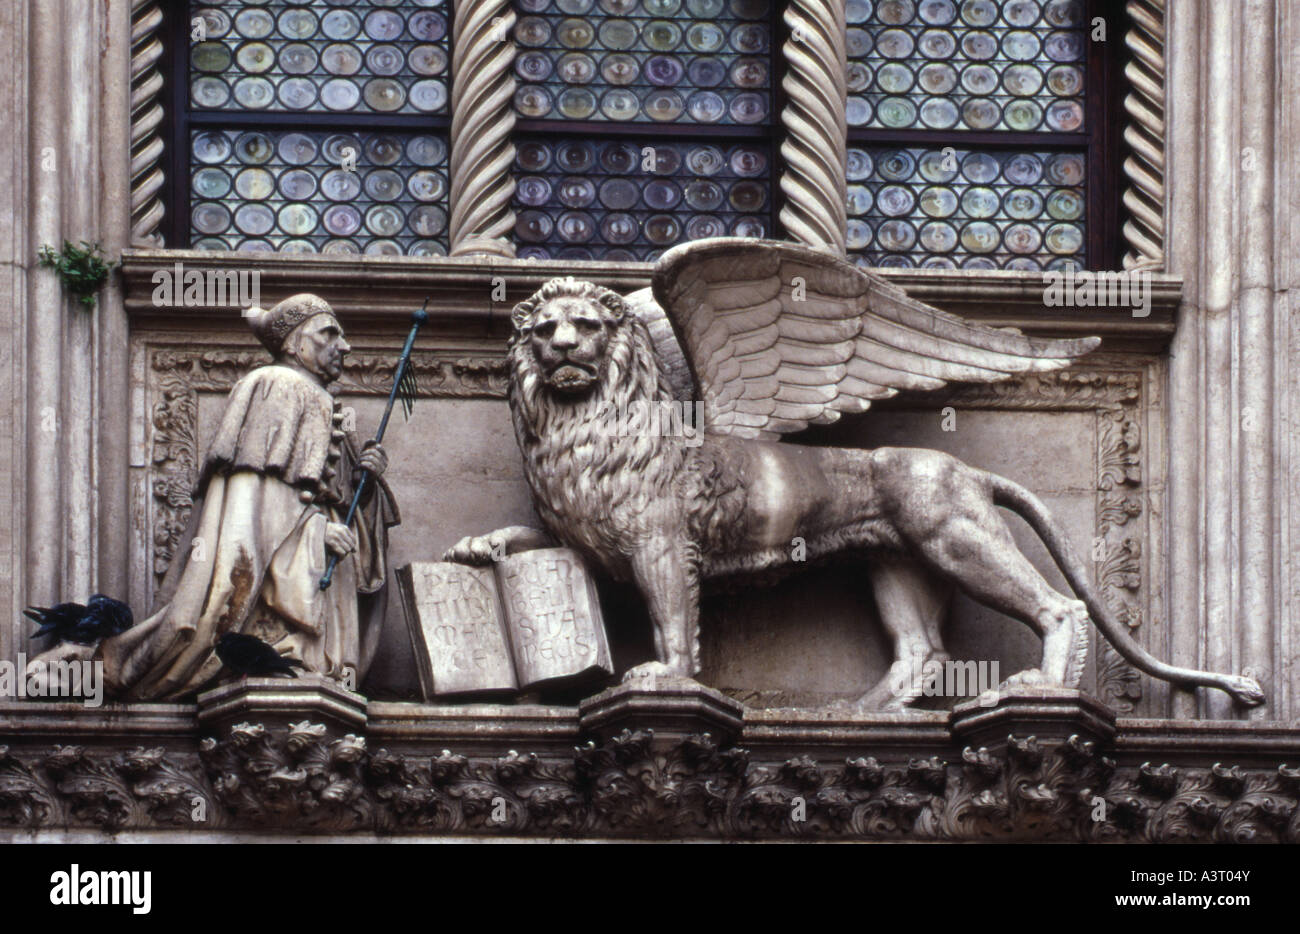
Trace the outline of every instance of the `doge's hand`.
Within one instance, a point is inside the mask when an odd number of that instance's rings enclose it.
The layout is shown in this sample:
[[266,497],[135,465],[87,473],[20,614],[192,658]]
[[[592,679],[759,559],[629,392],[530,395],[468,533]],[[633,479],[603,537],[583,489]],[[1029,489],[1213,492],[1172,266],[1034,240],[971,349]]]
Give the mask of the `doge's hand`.
[[388,459],[385,451],[379,443],[371,441],[367,443],[358,458],[359,466],[378,477],[383,475],[388,465]]
[[341,557],[356,550],[357,544],[355,535],[347,526],[340,523],[328,522],[325,531],[325,543],[328,550]]

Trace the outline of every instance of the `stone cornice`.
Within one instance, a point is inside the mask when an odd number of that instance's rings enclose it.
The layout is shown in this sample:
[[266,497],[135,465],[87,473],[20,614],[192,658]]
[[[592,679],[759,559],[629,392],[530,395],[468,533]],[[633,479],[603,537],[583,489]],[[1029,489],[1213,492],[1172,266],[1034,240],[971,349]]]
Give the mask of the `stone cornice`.
[[[570,274],[625,293],[648,286],[653,265],[644,263],[515,260],[493,257],[441,258],[248,254],[204,251],[128,250],[123,254],[122,277],[126,309],[135,327],[166,325],[208,329],[229,327],[235,306],[159,308],[152,301],[155,271],[172,272],[179,261],[186,270],[258,271],[263,304],[302,291],[320,292],[353,325],[389,326],[402,322],[429,297],[431,312],[439,328],[505,336],[509,329],[509,310],[549,278]],[[1005,271],[980,272],[878,269],[877,273],[907,290],[915,298],[993,326],[1014,327],[1038,336],[1100,335],[1108,351],[1160,352],[1174,335],[1176,311],[1183,295],[1181,277],[1152,273],[1150,315],[1136,319],[1127,310],[1111,308],[1047,308],[1043,302],[1044,283],[1040,274]],[[505,299],[492,301],[496,279],[505,282]]]

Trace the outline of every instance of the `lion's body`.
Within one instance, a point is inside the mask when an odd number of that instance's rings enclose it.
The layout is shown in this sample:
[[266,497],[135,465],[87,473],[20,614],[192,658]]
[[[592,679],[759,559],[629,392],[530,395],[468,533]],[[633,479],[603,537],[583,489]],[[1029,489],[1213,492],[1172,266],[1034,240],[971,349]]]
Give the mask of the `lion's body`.
[[[590,284],[555,279],[515,311],[517,329],[510,346],[512,415],[536,509],[550,533],[620,579],[633,581],[646,599],[654,627],[658,663],[674,674],[690,677],[699,672],[698,605],[701,579],[729,579],[840,554],[862,559],[897,658],[888,678],[859,701],[864,708],[911,703],[917,691],[899,667],[943,655],[938,629],[952,585],[1033,627],[1045,640],[1041,668],[1023,674],[1022,682],[1075,686],[1083,669],[1089,611],[1124,656],[1159,677],[1218,686],[1251,703],[1263,695],[1250,679],[1173,668],[1155,660],[1133,642],[1097,597],[1067,540],[1040,502],[1021,487],[937,451],[903,448],[864,450],[810,447],[706,433],[701,443],[648,430],[621,431],[606,416],[639,403],[671,403],[672,395],[644,324],[622,306],[619,296]],[[1083,602],[1056,592],[1020,552],[996,506],[1014,508],[1037,531]],[[449,553],[462,561],[486,555],[484,540],[467,539]]]

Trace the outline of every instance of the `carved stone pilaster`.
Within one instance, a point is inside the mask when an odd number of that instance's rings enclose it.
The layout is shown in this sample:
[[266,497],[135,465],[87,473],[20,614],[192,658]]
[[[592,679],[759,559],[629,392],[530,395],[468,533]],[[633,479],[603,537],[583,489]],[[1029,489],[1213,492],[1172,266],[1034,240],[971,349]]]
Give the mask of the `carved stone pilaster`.
[[162,247],[163,241],[159,229],[164,213],[164,207],[158,194],[164,183],[161,161],[164,145],[158,129],[164,117],[160,99],[164,79],[156,66],[164,51],[158,34],[164,18],[158,0],[133,0],[131,18],[131,160],[130,173],[131,195],[131,245]]
[[951,723],[954,739],[963,744],[984,748],[997,754],[1004,754],[1015,736],[1036,736],[1044,742],[1061,743],[1076,737],[1079,741],[1108,746],[1113,743],[1116,731],[1115,713],[1111,709],[1083,691],[1044,685],[1040,687],[1020,687],[999,692],[996,703],[987,706],[980,697],[957,704],[952,713]]
[[450,151],[450,255],[491,254],[509,258],[515,255],[509,236],[514,227],[512,166],[515,152],[510,138],[516,120],[512,103],[516,83],[511,68],[515,53],[512,31],[517,17],[509,0],[468,0],[455,4]]
[[305,671],[294,678],[264,677],[246,677],[220,685],[197,695],[198,722],[206,729],[219,734],[227,733],[234,723],[251,720],[272,728],[307,719],[339,734],[350,731],[363,732],[367,721],[365,697],[347,689],[333,679]]
[[1152,268],[1164,268],[1165,156],[1165,0],[1129,0],[1126,6],[1129,25],[1124,41],[1131,55],[1124,69],[1128,87],[1123,104],[1128,118],[1124,130],[1124,139],[1129,151],[1122,166],[1128,183],[1122,197],[1128,215],[1123,225],[1123,234],[1128,246],[1122,263],[1126,269],[1139,265]]
[[843,256],[846,248],[846,161],[847,157],[845,7],[841,0],[790,0],[783,16],[792,33],[783,50],[788,66],[782,85],[788,99],[781,116],[787,135],[780,148],[785,167],[779,182],[785,201],[779,216],[790,239]]

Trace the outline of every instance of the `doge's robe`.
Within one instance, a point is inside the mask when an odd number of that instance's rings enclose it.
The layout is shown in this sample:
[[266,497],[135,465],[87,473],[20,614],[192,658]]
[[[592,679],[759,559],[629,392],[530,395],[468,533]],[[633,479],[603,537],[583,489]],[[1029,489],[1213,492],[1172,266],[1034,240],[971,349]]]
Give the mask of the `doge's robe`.
[[247,375],[234,386],[196,487],[190,522],[158,597],[165,603],[151,617],[119,636],[104,640],[99,649],[109,691],[131,699],[174,700],[211,686],[223,669],[213,647],[222,633],[233,631],[257,636],[313,671],[341,679],[351,670],[358,685],[376,650],[386,601],[387,529],[400,520],[384,481],[367,480],[367,494],[352,524],[359,548],[339,561],[329,590],[318,589],[328,558],[325,542],[326,521],[342,522],[358,476],[356,437],[342,430],[342,412],[333,397],[313,379],[291,368],[269,364]]

